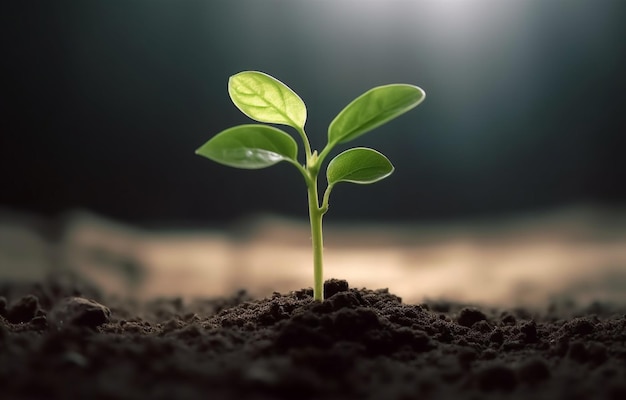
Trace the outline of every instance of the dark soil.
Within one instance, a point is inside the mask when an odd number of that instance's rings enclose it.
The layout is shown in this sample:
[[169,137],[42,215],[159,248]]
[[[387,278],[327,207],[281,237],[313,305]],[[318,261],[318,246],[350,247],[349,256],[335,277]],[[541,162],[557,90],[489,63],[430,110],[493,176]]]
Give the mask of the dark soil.
[[32,286],[0,285],[0,399],[442,399],[514,398],[519,399],[626,399],[626,314],[597,303],[585,309],[552,305],[543,311],[481,309],[450,303],[403,304],[401,299],[385,290],[353,289],[344,281],[333,280],[326,283],[326,302],[313,303],[311,290],[306,289],[261,300],[248,299],[244,291],[226,299],[185,302],[180,299],[162,299],[143,304],[109,299],[92,288],[77,286],[75,282],[52,281]]

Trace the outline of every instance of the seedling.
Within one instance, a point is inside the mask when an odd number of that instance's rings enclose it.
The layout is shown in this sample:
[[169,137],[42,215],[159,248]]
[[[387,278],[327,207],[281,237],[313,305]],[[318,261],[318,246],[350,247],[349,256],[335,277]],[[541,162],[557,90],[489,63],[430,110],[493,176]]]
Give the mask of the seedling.
[[304,128],[307,116],[305,104],[297,94],[280,81],[264,73],[256,71],[245,71],[229,77],[228,92],[234,104],[247,116],[258,122],[286,125],[294,128],[301,138],[304,146],[305,161],[302,165],[298,160],[298,144],[289,134],[273,126],[258,124],[245,124],[229,128],[219,133],[196,150],[197,154],[227,166],[245,169],[259,169],[269,167],[283,161],[290,163],[298,169],[304,178],[307,187],[309,212],[312,240],[314,269],[314,300],[323,301],[323,249],[322,218],[328,210],[330,193],[337,183],[348,182],[359,184],[370,184],[386,178],[394,171],[394,167],[384,155],[373,149],[362,147],[352,148],[337,155],[328,164],[326,171],[327,185],[320,203],[318,188],[318,175],[323,161],[338,144],[350,141],[416,107],[425,97],[424,91],[418,87],[406,84],[394,84],[375,87],[355,99],[340,112],[329,125],[327,143],[320,153],[312,150]]

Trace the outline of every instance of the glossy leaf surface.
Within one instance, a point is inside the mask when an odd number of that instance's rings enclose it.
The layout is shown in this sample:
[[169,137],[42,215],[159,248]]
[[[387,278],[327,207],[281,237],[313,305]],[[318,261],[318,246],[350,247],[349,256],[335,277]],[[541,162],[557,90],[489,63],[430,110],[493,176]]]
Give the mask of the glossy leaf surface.
[[234,104],[247,116],[259,122],[283,124],[297,128],[303,128],[305,124],[307,115],[305,104],[299,96],[287,86],[278,80],[264,73],[256,71],[245,71],[230,77],[228,84],[229,94]]
[[391,174],[395,170],[390,161],[382,154],[372,149],[362,148],[352,148],[341,153],[331,160],[327,168],[327,177],[329,185],[333,185],[339,182],[348,182],[360,184],[367,184],[376,182],[383,179]]
[[416,86],[405,84],[392,84],[374,88],[361,95],[345,107],[330,124],[328,134],[329,143],[335,144],[350,141],[416,107],[425,97],[424,91]]
[[268,167],[282,161],[288,160],[297,161],[297,145],[295,141],[290,135],[279,129],[270,126],[254,124],[236,126],[222,131],[196,150],[196,154],[203,156],[214,161],[228,166],[245,169],[258,169]]

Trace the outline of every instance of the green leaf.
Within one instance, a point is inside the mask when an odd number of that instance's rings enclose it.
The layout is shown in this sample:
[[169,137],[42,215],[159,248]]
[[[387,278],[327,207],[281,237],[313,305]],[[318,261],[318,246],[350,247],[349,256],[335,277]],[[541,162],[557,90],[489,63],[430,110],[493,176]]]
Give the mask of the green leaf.
[[291,126],[297,129],[304,127],[307,115],[305,104],[299,96],[287,86],[278,80],[264,73],[256,71],[244,71],[230,77],[228,87],[229,94],[236,107],[249,117],[260,122],[282,124]]
[[382,154],[372,149],[360,147],[350,149],[341,153],[331,160],[327,168],[327,179],[329,185],[333,185],[339,182],[348,182],[360,184],[367,184],[376,182],[385,178],[393,172],[394,168],[390,161]]
[[415,107],[424,100],[425,94],[423,90],[416,86],[405,84],[392,84],[373,88],[354,100],[341,111],[330,124],[328,132],[329,143],[335,144],[350,141],[404,113]]
[[224,165],[245,169],[258,169],[268,167],[282,161],[297,162],[297,145],[294,139],[288,134],[277,128],[264,125],[250,124],[236,126],[225,130],[219,133],[196,150],[196,154],[200,155]]

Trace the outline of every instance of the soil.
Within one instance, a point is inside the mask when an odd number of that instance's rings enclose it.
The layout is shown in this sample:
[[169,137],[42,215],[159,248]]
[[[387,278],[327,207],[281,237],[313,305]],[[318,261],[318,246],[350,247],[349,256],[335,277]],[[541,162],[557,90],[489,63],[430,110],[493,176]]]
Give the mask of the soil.
[[2,399],[417,399],[473,399],[496,398],[525,399],[626,399],[626,317],[624,310],[597,303],[581,309],[569,303],[552,304],[540,311],[520,309],[502,310],[437,301],[408,305],[387,290],[355,289],[342,279],[325,282],[326,301],[314,303],[310,288],[259,300],[250,298],[242,291],[229,298],[186,301],[176,298],[137,302],[112,298],[75,280],[54,279],[32,285],[0,284],[0,382]]

